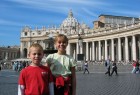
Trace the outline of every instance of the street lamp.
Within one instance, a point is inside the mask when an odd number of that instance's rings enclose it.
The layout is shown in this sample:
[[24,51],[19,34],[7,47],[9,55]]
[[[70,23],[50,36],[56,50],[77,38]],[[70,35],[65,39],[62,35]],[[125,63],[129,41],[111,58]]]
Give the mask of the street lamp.
[[80,54],[77,54],[77,60],[79,61],[83,61],[84,59],[84,54],[80,53],[80,48],[82,48],[83,43],[83,39],[82,39],[80,34],[78,34],[78,43],[79,49],[78,53]]
[[[82,47],[83,41],[81,37],[80,34],[78,34],[78,44],[79,44],[79,47]],[[79,50],[81,50],[79,49]],[[79,52],[80,52],[80,51]]]
[[47,56],[49,54],[56,53],[58,51],[54,49],[54,40],[53,35],[54,34],[50,33],[48,39],[47,38],[44,42],[46,43],[47,41],[48,45],[47,47],[44,51],[44,52]]

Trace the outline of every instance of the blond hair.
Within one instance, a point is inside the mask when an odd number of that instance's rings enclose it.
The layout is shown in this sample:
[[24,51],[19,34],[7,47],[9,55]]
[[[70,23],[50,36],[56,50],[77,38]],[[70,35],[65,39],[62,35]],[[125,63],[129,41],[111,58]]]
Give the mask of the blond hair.
[[36,43],[33,43],[30,47],[29,52],[31,52],[31,48],[36,48],[40,50],[42,52],[43,52],[43,48],[40,44]]
[[68,39],[66,35],[62,34],[59,34],[55,37],[54,42],[55,44],[58,40],[58,38],[62,38],[63,39],[68,43]]

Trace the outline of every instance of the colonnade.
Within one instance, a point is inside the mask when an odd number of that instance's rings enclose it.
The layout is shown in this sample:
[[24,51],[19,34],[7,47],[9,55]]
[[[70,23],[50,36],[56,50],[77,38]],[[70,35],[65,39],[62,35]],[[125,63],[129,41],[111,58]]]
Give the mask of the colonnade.
[[85,60],[89,60],[96,61],[94,60],[98,61],[105,60],[108,58],[110,58],[113,62],[114,60],[119,61],[125,61],[125,62],[134,60],[139,59],[140,61],[140,35],[133,35],[131,36],[127,36],[114,38],[101,40],[100,39],[96,40],[93,39],[92,41],[87,41],[86,39],[82,39],[84,40],[82,44],[82,45],[79,46],[78,42],[74,43],[70,43],[69,46],[69,51],[70,55],[72,55],[76,60],[77,58],[77,54],[84,54]]

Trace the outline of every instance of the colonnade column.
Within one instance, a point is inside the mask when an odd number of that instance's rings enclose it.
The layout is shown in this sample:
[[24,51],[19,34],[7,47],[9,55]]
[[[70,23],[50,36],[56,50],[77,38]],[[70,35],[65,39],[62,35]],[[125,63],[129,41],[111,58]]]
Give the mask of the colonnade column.
[[129,56],[128,43],[128,37],[125,37],[125,60],[128,61],[129,60]]
[[92,60],[95,60],[95,42],[93,40],[92,45]]
[[112,57],[112,61],[114,61],[114,39],[111,39],[111,48],[112,52],[111,55],[112,53],[111,59]]
[[108,56],[107,52],[108,54],[107,47],[107,40],[105,40],[105,59],[106,61],[108,57],[107,54]]
[[[42,45],[44,50],[46,49],[45,45],[46,47],[45,42],[46,41],[43,41],[43,45]],[[56,48],[55,45],[54,48]]]
[[89,51],[90,49],[89,53],[90,57],[89,55],[90,59],[88,60],[92,60],[92,48],[91,43],[89,49],[90,47]]
[[100,62],[101,59],[101,41],[98,41],[98,47],[99,55],[98,56]]
[[88,56],[89,58],[89,47],[88,49],[89,45],[88,47],[88,42],[86,42],[86,60],[89,60]]
[[139,54],[138,58],[140,61],[140,35],[138,38],[138,51],[139,49],[138,56]]
[[136,39],[134,34],[132,37],[132,50],[133,60],[136,60]]
[[[76,51],[78,55],[80,53],[79,49],[80,51],[79,47],[79,44],[80,43],[76,42]],[[79,57],[75,58],[78,60],[77,58]],[[76,54],[76,56],[77,56],[77,55]]]
[[83,42],[80,47],[80,53],[83,54]]
[[121,51],[121,38],[118,38],[118,61],[121,61],[122,56]]

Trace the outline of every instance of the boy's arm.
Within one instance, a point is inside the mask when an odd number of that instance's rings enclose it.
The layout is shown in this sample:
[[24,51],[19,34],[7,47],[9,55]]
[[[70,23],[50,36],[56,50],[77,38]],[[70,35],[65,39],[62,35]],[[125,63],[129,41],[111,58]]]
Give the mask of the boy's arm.
[[54,95],[54,83],[52,82],[50,83],[49,84],[49,89],[50,95]]
[[25,89],[24,85],[18,85],[18,95],[25,95],[24,91]]
[[49,74],[49,92],[50,94],[48,95],[54,95],[54,87],[53,76],[51,71],[48,65],[49,72],[48,70]]
[[75,71],[75,67],[71,67],[72,77],[72,95],[76,95],[76,76]]
[[24,77],[25,70],[25,69],[21,71],[20,74],[18,82],[18,95],[25,95],[25,86],[24,83],[25,85],[24,79],[25,75]]

